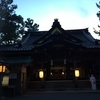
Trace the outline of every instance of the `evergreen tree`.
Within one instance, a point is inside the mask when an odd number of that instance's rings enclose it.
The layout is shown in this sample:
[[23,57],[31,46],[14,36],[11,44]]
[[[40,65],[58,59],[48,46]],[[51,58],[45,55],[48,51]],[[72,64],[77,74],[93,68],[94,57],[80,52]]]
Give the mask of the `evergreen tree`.
[[16,8],[17,10],[17,5],[12,4],[13,2],[13,0],[0,0],[0,44],[4,45],[4,44],[8,45],[6,44],[16,44],[20,42],[22,37],[25,33],[25,28],[27,28],[27,31],[31,32],[35,31],[39,31],[38,30],[39,25],[35,23],[34,25],[34,21],[32,19],[28,18],[26,19],[28,20],[24,21],[22,16],[21,15],[17,15],[15,12]]
[[26,28],[28,32],[34,32],[39,30],[38,27],[40,26],[38,24],[34,23],[34,20],[30,18],[26,18],[28,19],[25,21],[25,28]]
[[23,24],[23,19],[21,15],[19,15],[15,14],[15,11],[13,10],[17,9],[17,5],[13,5],[12,2],[13,4],[13,0],[1,0],[0,3],[0,33],[1,39],[0,37],[1,43],[2,44],[13,44],[18,42],[20,38],[21,34],[23,34],[24,30],[23,26],[24,22]]
[[[94,27],[94,33],[98,34],[99,36],[100,34],[100,29],[98,32]],[[100,11],[98,11],[97,14],[96,14],[99,19],[100,22]],[[100,9],[100,2],[95,4],[97,5],[96,6]],[[99,24],[98,27],[100,28]]]

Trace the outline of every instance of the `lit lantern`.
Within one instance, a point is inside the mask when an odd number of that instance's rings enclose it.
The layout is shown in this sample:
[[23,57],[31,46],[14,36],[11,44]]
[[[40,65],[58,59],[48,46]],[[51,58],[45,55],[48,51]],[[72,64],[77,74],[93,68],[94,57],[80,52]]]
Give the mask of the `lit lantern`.
[[50,75],[52,76],[53,74],[51,71]]
[[80,75],[80,73],[78,69],[75,69],[75,77],[79,77]]
[[44,73],[41,69],[39,72],[39,78],[43,78],[44,77]]
[[64,71],[62,71],[62,75],[64,75]]
[[6,68],[6,66],[4,66],[0,65],[0,72],[5,72]]

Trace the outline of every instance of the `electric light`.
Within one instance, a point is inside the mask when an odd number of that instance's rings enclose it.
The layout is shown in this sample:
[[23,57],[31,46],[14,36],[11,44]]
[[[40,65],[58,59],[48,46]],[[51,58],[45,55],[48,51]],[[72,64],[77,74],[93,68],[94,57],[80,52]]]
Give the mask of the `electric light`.
[[39,78],[43,78],[44,77],[44,73],[41,69],[41,71],[39,71]]
[[79,77],[80,75],[80,73],[78,69],[75,69],[75,77]]
[[0,72],[5,72],[6,68],[6,66],[4,66],[0,65]]
[[62,71],[62,75],[64,75],[64,71]]
[[51,71],[50,75],[52,76],[53,74]]

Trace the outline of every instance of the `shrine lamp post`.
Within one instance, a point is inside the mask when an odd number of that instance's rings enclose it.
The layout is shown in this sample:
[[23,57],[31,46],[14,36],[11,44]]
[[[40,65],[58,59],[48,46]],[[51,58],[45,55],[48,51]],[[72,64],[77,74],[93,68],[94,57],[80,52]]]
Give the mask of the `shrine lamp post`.
[[75,69],[75,76],[77,79],[80,75],[79,69]]
[[80,73],[79,69],[75,69],[75,86],[77,90],[78,88],[78,78],[80,75]]
[[41,80],[41,88],[44,89],[44,70],[42,69],[40,70],[39,71],[39,77]]
[[0,98],[2,95],[2,86],[3,74],[4,74],[6,70],[6,66],[2,65],[0,65]]
[[41,70],[39,72],[39,78],[42,79],[44,78],[44,72],[45,71]]

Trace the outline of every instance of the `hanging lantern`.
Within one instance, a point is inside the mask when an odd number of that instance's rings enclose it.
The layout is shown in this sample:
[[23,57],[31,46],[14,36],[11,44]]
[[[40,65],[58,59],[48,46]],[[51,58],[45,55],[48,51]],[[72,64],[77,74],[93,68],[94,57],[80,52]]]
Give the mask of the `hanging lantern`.
[[45,71],[41,70],[39,72],[39,78],[44,78],[44,72]]
[[79,69],[75,69],[75,77],[79,77],[80,75]]
[[63,70],[62,73],[63,76],[65,74]]
[[51,71],[50,75],[52,76],[53,74]]
[[6,68],[6,66],[4,66],[0,65],[0,72],[5,72]]

